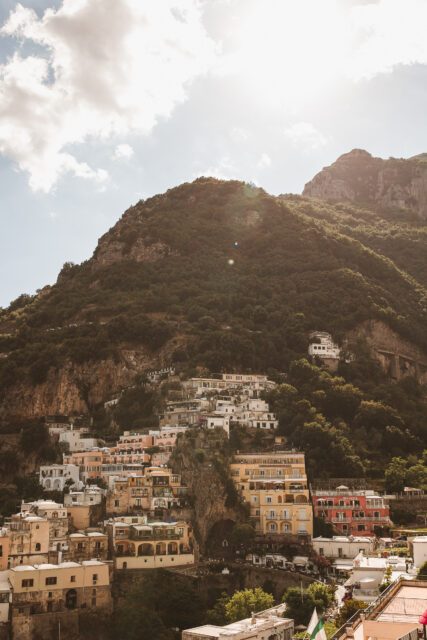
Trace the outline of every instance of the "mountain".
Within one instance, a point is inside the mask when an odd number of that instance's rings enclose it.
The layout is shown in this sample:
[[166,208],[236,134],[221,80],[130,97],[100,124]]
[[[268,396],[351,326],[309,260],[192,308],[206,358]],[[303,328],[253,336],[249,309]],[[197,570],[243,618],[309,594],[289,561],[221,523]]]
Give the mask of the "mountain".
[[421,154],[408,159],[401,159],[391,158],[387,160],[375,157],[366,151],[359,149],[355,149],[341,156],[330,166],[325,168],[305,185],[303,195],[328,201],[337,202],[342,201],[366,206],[379,211],[385,211],[389,213],[406,212],[408,216],[414,216],[424,221],[427,219],[427,154]]
[[[137,375],[153,367],[172,364],[189,374],[199,367],[215,372],[227,369],[253,371],[286,371],[291,361],[306,354],[310,329],[329,330],[339,342],[362,335],[372,347],[392,352],[397,358],[410,354],[418,380],[427,380],[427,303],[426,226],[400,212],[391,216],[356,205],[327,203],[300,196],[271,197],[263,190],[242,182],[202,178],[133,205],[99,241],[92,258],[80,265],[65,263],[54,286],[44,288],[34,297],[22,295],[0,314],[0,415],[6,420],[58,413],[89,412],[122,388],[132,385]],[[358,152],[359,161],[377,164],[377,160]]]

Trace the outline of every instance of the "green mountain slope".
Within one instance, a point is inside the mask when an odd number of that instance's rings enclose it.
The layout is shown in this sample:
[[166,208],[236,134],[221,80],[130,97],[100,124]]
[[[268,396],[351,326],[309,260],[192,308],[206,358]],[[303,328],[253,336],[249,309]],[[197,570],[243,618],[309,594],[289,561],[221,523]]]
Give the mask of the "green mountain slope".
[[33,298],[19,299],[0,315],[1,349],[4,356],[0,361],[0,394],[18,382],[43,383],[50,370],[60,369],[64,362],[79,364],[109,358],[118,359],[123,348],[143,347],[152,356],[169,344],[171,359],[189,366],[202,365],[214,371],[229,368],[285,370],[291,360],[306,353],[308,331],[314,328],[328,330],[341,340],[345,333],[367,319],[380,319],[422,349],[427,351],[425,267],[426,229],[375,218],[366,221],[356,209],[320,205],[300,198],[278,199],[243,183],[200,179],[133,206],[100,241],[92,259],[78,266],[65,265],[56,284]]
[[[425,443],[425,394],[413,377],[393,383],[372,355],[365,341],[355,339],[355,331],[371,323],[389,333],[403,351],[412,350],[420,362],[427,363],[426,227],[419,222],[351,206],[330,204],[299,196],[274,197],[246,183],[201,178],[131,207],[100,241],[91,259],[80,265],[65,264],[54,286],[45,288],[35,297],[21,296],[0,314],[0,415],[6,428],[10,421],[54,413],[93,412],[121,388],[131,385],[149,367],[174,364],[180,372],[191,374],[201,367],[212,372],[231,370],[287,372],[286,384],[270,399],[280,418],[280,429],[291,444],[307,450],[310,471],[316,476],[372,474],[380,477],[393,454],[416,455]],[[339,376],[333,377],[299,360],[307,354],[308,334],[313,329],[330,331],[338,341],[353,340],[355,360],[340,365]],[[427,366],[419,372],[419,380],[426,376]]]

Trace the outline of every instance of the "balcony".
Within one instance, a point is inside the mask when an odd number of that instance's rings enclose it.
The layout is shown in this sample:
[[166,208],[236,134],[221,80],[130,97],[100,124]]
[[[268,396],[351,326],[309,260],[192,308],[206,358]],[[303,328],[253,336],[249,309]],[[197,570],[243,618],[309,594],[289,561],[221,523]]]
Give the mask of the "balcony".
[[151,533],[147,531],[133,531],[131,530],[128,537],[130,540],[141,541],[171,540],[180,540],[181,536],[175,533],[164,531],[156,531]]

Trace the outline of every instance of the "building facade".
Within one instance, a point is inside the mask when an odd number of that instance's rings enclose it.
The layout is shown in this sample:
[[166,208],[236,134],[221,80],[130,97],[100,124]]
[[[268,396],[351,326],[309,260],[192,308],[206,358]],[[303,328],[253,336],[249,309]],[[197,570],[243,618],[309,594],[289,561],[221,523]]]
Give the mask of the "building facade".
[[220,639],[239,640],[291,640],[294,632],[294,620],[282,617],[285,610],[285,605],[281,605],[255,614],[250,618],[238,621],[224,626],[210,625],[184,630],[182,633],[182,640],[216,640]]
[[115,568],[119,570],[126,569],[151,569],[156,568],[189,565],[194,563],[194,557],[191,528],[189,524],[183,521],[170,523],[160,522],[148,522],[145,517],[122,517],[108,520],[106,524],[110,550],[115,559]]
[[389,528],[391,524],[389,506],[386,498],[380,496],[371,490],[352,490],[342,485],[333,490],[317,490],[313,492],[314,512],[315,516],[331,523],[337,532],[344,535],[365,536],[375,536],[375,528]]
[[311,537],[313,533],[313,515],[309,497],[304,454],[291,451],[282,451],[267,453],[252,453],[235,455],[231,467],[231,475],[237,490],[242,497],[250,506],[250,516],[258,533],[265,535],[293,535]]

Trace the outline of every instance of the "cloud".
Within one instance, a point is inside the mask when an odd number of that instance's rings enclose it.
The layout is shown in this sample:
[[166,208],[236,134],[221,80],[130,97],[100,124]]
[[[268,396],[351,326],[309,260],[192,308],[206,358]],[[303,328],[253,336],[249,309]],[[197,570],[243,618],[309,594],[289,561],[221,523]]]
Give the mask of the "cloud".
[[114,153],[113,158],[117,160],[124,159],[130,159],[134,154],[134,150],[131,145],[124,143],[123,144],[119,144],[115,149]]
[[90,140],[106,140],[111,135],[148,134],[160,119],[169,117],[176,105],[184,101],[189,83],[208,70],[216,54],[215,45],[208,36],[202,23],[201,8],[196,0],[64,0],[58,9],[47,9],[41,18],[32,10],[18,4],[1,30],[3,36],[26,42],[30,47],[31,54],[23,56],[18,46],[13,56],[0,66],[0,152],[14,161],[21,170],[28,172],[31,189],[48,192],[65,172],[101,183],[109,177],[104,170],[93,168],[76,158],[70,148]]
[[208,176],[223,180],[238,179],[242,179],[239,175],[238,169],[228,156],[222,156],[216,164],[197,172],[193,177],[208,177]]
[[258,168],[265,168],[270,167],[272,162],[270,157],[266,152],[262,153],[257,164]]
[[284,134],[285,136],[295,147],[299,147],[304,150],[315,150],[327,144],[327,139],[321,132],[316,129],[312,123],[304,122],[298,122],[285,129]]

